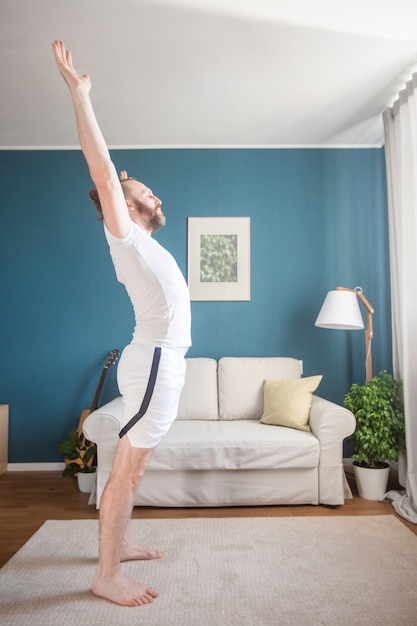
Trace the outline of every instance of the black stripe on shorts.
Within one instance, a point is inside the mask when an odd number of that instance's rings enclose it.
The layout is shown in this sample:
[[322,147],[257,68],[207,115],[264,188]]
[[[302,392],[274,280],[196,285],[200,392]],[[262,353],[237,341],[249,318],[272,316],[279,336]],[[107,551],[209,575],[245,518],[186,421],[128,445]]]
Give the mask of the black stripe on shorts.
[[141,419],[146,412],[150,403],[154,389],[161,355],[161,347],[156,347],[154,351],[153,359],[149,379],[143,400],[139,410],[120,431],[119,436],[121,438]]

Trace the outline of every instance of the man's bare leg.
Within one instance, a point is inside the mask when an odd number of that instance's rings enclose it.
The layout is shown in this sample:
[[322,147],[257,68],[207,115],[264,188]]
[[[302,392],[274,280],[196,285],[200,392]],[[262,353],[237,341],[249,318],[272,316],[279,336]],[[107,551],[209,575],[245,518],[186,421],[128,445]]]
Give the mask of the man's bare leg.
[[[152,453],[152,449],[141,449],[132,447],[126,435],[119,442],[113,465],[112,472],[103,494],[100,506],[100,522],[99,563],[92,587],[93,593],[121,605],[130,606],[137,606],[150,603],[158,594],[155,590],[127,578],[121,570],[122,544],[126,534],[133,507],[134,497],[139,484],[148,464]],[[132,546],[127,551],[132,553]],[[124,554],[126,559],[126,546]]]
[[143,546],[135,542],[131,539],[130,528],[130,522],[123,538],[120,550],[120,558],[121,562],[132,560],[144,560],[159,559],[165,557],[166,553],[158,550]]

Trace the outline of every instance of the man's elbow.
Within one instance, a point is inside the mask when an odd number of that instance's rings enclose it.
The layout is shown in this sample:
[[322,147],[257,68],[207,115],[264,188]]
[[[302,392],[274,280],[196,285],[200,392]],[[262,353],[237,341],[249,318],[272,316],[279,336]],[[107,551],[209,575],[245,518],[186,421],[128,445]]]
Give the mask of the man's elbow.
[[95,165],[89,167],[90,176],[93,182],[97,189],[110,189],[117,185],[121,185],[115,168],[112,162],[110,160],[109,163],[105,163],[99,166],[93,166]]

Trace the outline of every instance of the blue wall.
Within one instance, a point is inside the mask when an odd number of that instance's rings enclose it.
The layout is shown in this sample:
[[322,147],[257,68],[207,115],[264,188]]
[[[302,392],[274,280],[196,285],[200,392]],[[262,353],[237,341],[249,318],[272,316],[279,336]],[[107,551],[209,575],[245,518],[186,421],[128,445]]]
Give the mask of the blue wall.
[[[116,165],[146,182],[163,201],[168,224],[155,237],[172,252],[186,275],[187,216],[251,216],[251,302],[193,302],[193,346],[188,356],[293,356],[304,360],[305,375],[324,374],[318,394],[340,403],[351,382],[364,382],[364,333],[316,329],[314,322],[327,291],[340,284],[351,288],[359,284],[374,307],[374,372],[391,368],[391,336],[385,168],[383,149],[339,150],[333,149],[255,150],[119,150],[112,152]],[[76,425],[81,411],[90,406],[104,362],[112,348],[122,348],[130,340],[133,318],[127,296],[115,278],[103,233],[86,192],[92,186],[80,151],[4,151],[0,153],[1,284],[0,325],[2,351],[0,385],[0,403],[10,404],[9,462],[50,462],[62,460],[54,446]],[[102,396],[102,403],[117,394],[115,366],[109,370]]]

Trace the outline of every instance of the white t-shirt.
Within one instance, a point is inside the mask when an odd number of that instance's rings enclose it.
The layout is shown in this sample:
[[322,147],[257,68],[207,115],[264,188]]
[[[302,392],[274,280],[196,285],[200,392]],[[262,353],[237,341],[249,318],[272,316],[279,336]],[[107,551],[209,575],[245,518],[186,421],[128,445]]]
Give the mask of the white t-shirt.
[[173,256],[136,223],[132,222],[130,232],[123,238],[115,237],[104,227],[118,281],[124,285],[131,300],[135,316],[135,327],[132,343],[143,343],[163,347],[189,347],[191,343],[191,320],[189,291],[185,280]]

